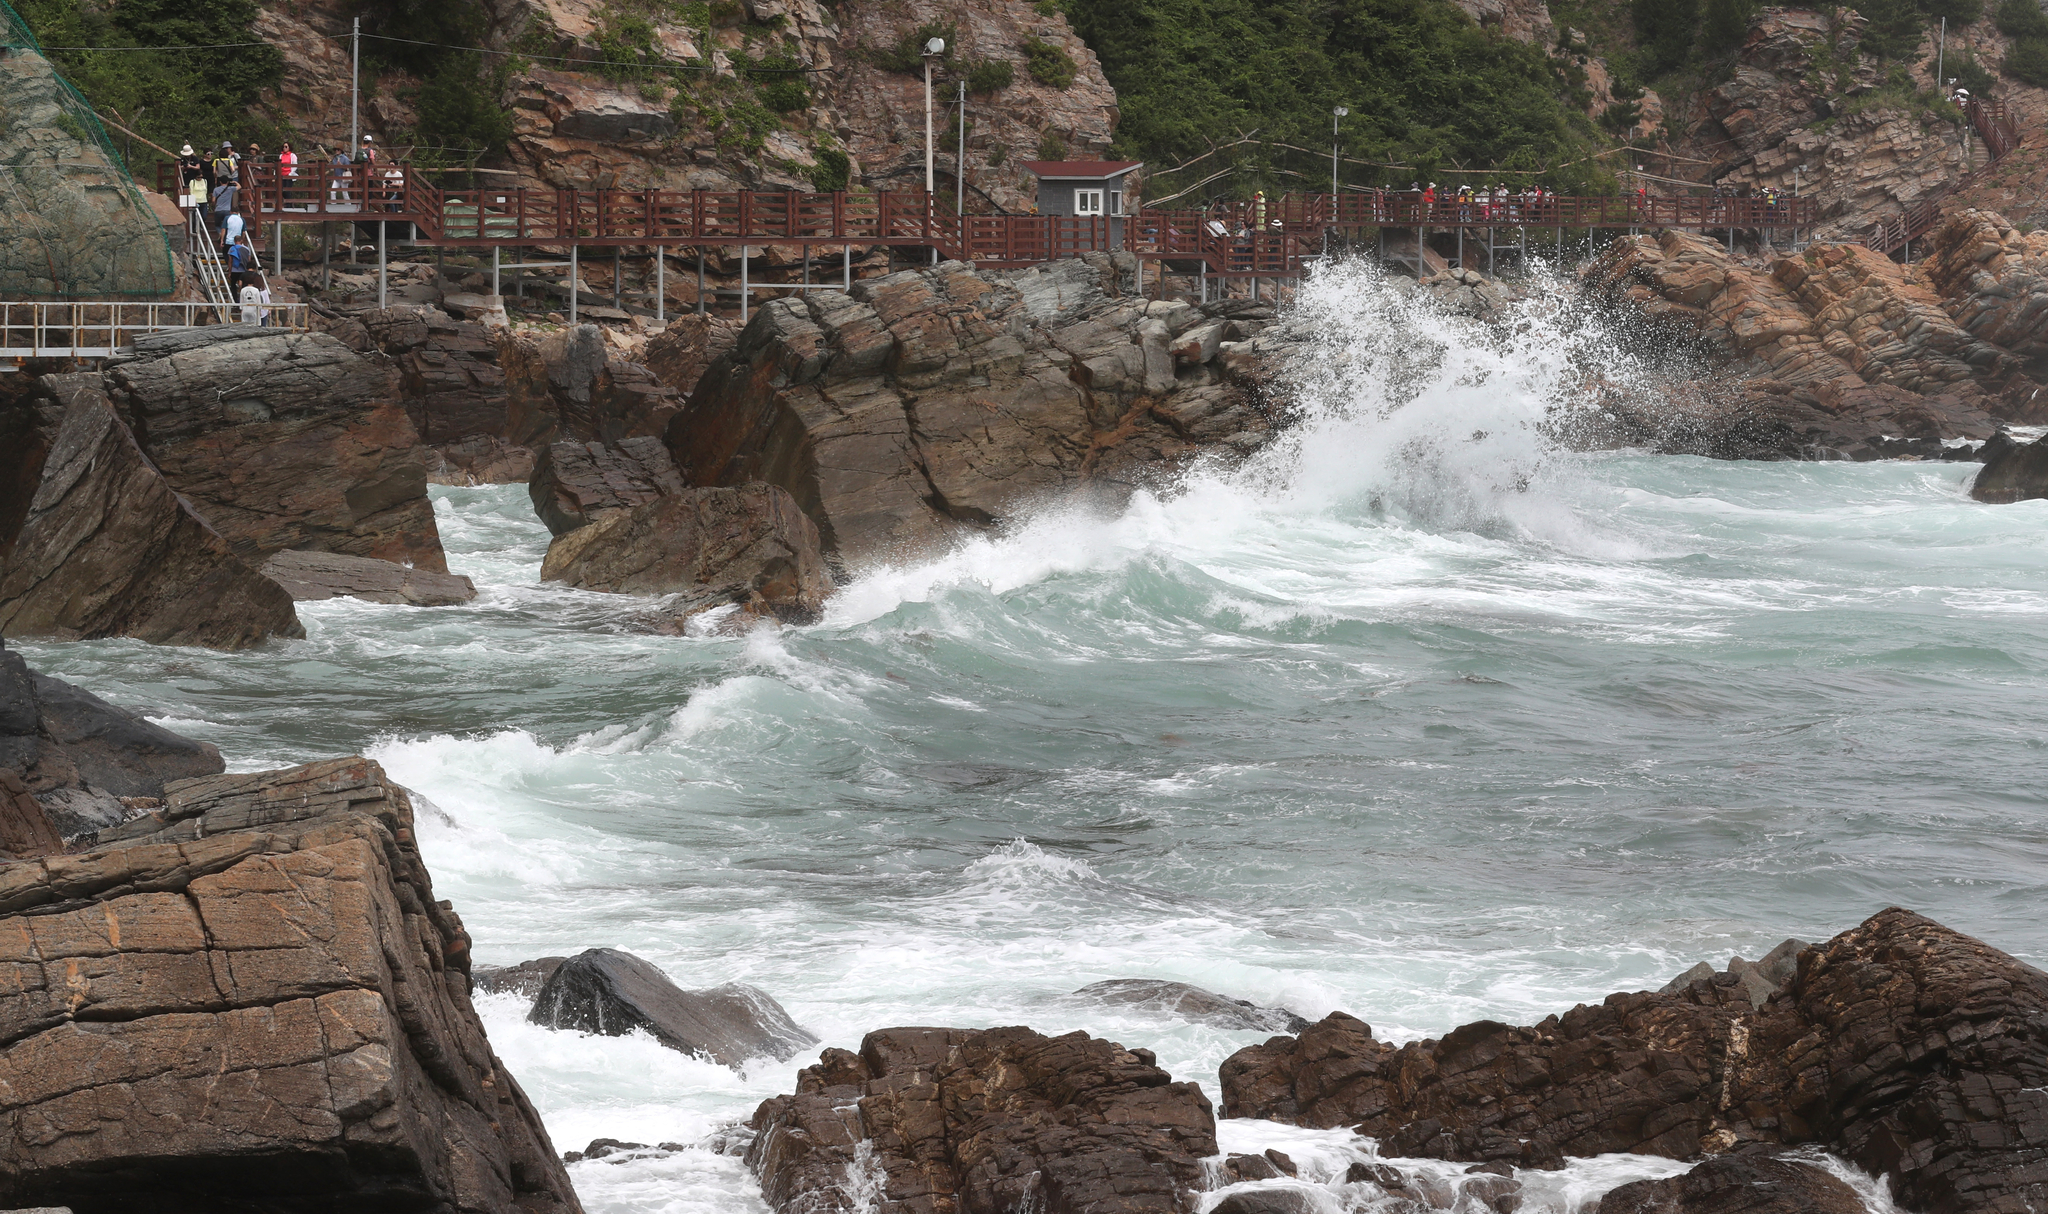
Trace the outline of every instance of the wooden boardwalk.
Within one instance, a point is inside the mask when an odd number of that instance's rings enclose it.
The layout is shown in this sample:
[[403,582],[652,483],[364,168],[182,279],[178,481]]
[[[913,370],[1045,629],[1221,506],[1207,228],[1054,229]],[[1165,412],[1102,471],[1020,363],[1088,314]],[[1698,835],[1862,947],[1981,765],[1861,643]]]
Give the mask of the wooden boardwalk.
[[[1129,216],[954,215],[923,192],[859,193],[440,188],[422,172],[351,166],[339,177],[325,164],[310,164],[285,177],[275,165],[245,166],[237,207],[251,225],[399,221],[413,225],[417,244],[475,247],[566,247],[895,246],[936,250],[940,256],[991,268],[1023,267],[1092,251],[1126,250],[1143,259],[1173,263],[1176,270],[1225,277],[1298,277],[1306,261],[1321,256],[1333,238],[1353,238],[1388,228],[1549,231],[1672,227],[1697,230],[1804,229],[1818,221],[1817,206],[1811,199],[1673,198],[1619,196],[1516,198],[1500,202],[1466,202],[1405,191],[1288,195],[1269,202],[1221,204],[1199,211],[1141,210]],[[173,165],[159,170],[159,189],[175,190]]]

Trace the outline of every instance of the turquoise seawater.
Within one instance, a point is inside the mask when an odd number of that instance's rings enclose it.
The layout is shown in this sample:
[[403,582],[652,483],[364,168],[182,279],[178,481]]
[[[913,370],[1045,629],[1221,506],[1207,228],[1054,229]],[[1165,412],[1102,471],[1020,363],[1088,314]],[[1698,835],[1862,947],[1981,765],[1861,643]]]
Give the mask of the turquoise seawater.
[[[1209,1086],[1228,1053],[1258,1038],[1082,1004],[1069,993],[1104,977],[1169,977],[1313,1016],[1343,1008],[1402,1040],[1484,1017],[1520,1023],[1795,936],[1819,941],[1892,904],[1913,908],[2037,964],[2048,962],[2048,808],[2033,778],[2048,746],[2048,501],[1990,508],[1967,500],[1968,464],[1737,463],[1561,449],[1548,439],[1592,375],[1627,375],[1606,334],[1535,305],[1509,335],[1466,327],[1353,274],[1311,288],[1294,315],[1315,342],[1288,389],[1301,418],[1285,440],[1243,468],[1195,468],[1178,488],[1107,515],[1047,507],[935,557],[861,572],[817,626],[676,639],[637,631],[635,602],[538,584],[547,535],[519,486],[434,490],[450,564],[480,585],[473,605],[421,610],[341,601],[302,605],[309,638],[231,655],[118,642],[18,645],[34,664],[220,746],[237,770],[365,751],[420,794],[424,853],[489,964],[610,945],[649,957],[685,987],[754,982],[833,1046],[889,1024],[1026,1024],[1152,1047],[1168,1069]],[[800,1059],[732,1072],[637,1040],[533,1029],[510,999],[481,1000],[490,1033],[567,1151],[597,1136],[694,1144],[677,1154],[572,1169],[592,1211],[762,1211],[743,1166],[713,1149],[719,1130],[789,1084]],[[1666,1164],[1610,1159],[1552,1185],[1555,1210]],[[1227,1138],[1338,1161],[1349,1143],[1253,1123],[1227,1126]]]

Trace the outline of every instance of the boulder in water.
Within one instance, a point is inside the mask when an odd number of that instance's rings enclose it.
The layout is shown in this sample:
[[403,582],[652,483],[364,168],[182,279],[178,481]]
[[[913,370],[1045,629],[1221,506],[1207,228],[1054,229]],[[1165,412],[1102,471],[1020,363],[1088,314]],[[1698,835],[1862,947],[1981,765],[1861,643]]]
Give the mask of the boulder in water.
[[560,963],[542,984],[527,1019],[545,1027],[617,1035],[643,1028],[665,1046],[736,1068],[754,1057],[785,1059],[818,1039],[797,1025],[777,1002],[759,989],[735,982],[704,991],[682,991],[651,963],[619,950],[600,948],[585,951]]
[[614,445],[561,440],[544,447],[537,458],[527,486],[537,514],[557,537],[586,525],[606,512],[629,509],[684,490],[671,456],[660,440],[650,437],[626,438]]
[[1612,1189],[1600,1202],[1597,1214],[1864,1214],[1867,1206],[1853,1189],[1817,1166],[1748,1152],[1711,1158],[1685,1174],[1661,1179],[1637,1181]]
[[40,483],[0,576],[0,631],[8,635],[84,639],[127,635],[153,643],[238,649],[278,636],[304,636],[288,593],[245,563],[158,473],[102,392],[81,384],[73,395],[40,472]]
[[1254,1189],[1228,1194],[1210,1210],[1210,1214],[1320,1214],[1324,1207],[1316,1194],[1306,1186],[1291,1186]]
[[1131,1005],[1193,1023],[1229,1030],[1299,1033],[1309,1026],[1309,1020],[1283,1008],[1271,1008],[1217,994],[1186,983],[1151,979],[1112,979],[1083,986],[1073,994],[1105,1004]]
[[274,554],[261,565],[262,573],[285,588],[295,601],[317,601],[341,596],[381,603],[420,606],[447,606],[471,601],[477,594],[469,577],[414,569],[379,559],[324,552],[294,550]]
[[991,1029],[895,1028],[868,1033],[858,1054],[832,1048],[797,1075],[797,1092],[765,1101],[754,1114],[747,1163],[761,1177],[763,1196],[779,1214],[839,1208],[850,1176],[870,1185],[876,1209],[1038,1210],[1042,1214],[1185,1214],[1205,1180],[1204,1160],[1217,1154],[1213,1108],[1196,1083],[1175,1081],[1146,1056],[1079,1031],[1049,1038],[1022,1026]]
[[1823,1145],[1873,1174],[1890,1174],[1899,1204],[1916,1209],[2016,1211],[2048,1201],[2048,1066],[2048,974],[1909,911],[1892,908],[1821,945],[1791,952],[1798,968],[1782,992],[1758,1006],[1740,983],[1697,980],[1673,993],[1620,993],[1525,1028],[1484,1021],[1398,1048],[1375,1040],[1368,1024],[1338,1012],[1294,1038],[1280,1037],[1234,1054],[1220,1069],[1225,1115],[1354,1128],[1394,1155],[1558,1166],[1565,1156],[1631,1152],[1687,1159],[1750,1145]]
[[2013,443],[2001,430],[2000,437],[2006,440],[1994,448],[1997,439],[1987,440],[1985,460],[1970,489],[1971,497],[1980,502],[2002,504],[2048,497],[2048,436],[2023,444]]
[[814,526],[784,489],[756,482],[736,488],[692,489],[599,517],[596,521],[555,538],[542,566],[542,578],[591,590],[642,595],[672,595],[661,610],[678,619],[734,603],[747,613],[803,623],[815,619],[833,588]]
[[502,967],[473,967],[471,975],[473,990],[491,993],[507,993],[519,995],[530,1002],[536,997],[548,978],[568,958],[559,956],[540,958]]

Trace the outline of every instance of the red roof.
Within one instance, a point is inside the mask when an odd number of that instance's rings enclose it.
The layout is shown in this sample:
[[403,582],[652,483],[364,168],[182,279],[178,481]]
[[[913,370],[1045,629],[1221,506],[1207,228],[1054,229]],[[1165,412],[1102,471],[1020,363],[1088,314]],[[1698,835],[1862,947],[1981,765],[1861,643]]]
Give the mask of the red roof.
[[1024,161],[1022,167],[1042,178],[1105,178],[1123,175],[1142,166],[1142,162],[1128,161]]

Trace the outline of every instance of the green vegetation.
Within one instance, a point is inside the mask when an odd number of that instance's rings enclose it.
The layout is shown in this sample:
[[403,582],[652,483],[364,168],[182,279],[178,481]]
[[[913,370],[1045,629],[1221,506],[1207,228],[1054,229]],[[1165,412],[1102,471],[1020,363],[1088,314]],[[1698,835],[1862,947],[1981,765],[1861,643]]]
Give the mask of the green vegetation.
[[757,59],[741,53],[732,57],[737,69],[753,83],[756,96],[764,107],[778,113],[793,113],[809,108],[810,91],[802,63],[793,55],[775,51]]
[[1062,48],[1035,38],[1027,38],[1023,46],[1027,59],[1028,71],[1037,82],[1052,88],[1064,90],[1072,85],[1077,72],[1077,66],[1073,60]]
[[1065,159],[1067,147],[1063,139],[1055,132],[1049,130],[1042,133],[1038,147],[1038,158],[1042,161],[1058,161]]
[[[1120,154],[1155,165],[1153,194],[1166,194],[1228,167],[1238,171],[1208,188],[1213,193],[1327,187],[1333,106],[1347,106],[1339,136],[1346,157],[1345,179],[1354,184],[1405,184],[1460,166],[1525,172],[1512,180],[1583,192],[1612,184],[1588,157],[1604,142],[1580,108],[1585,93],[1545,51],[1480,27],[1445,0],[1070,0],[1076,30],[1100,58],[1124,114],[1116,144]],[[1212,153],[1181,176],[1161,180],[1158,169]]]
[[[240,146],[257,139],[272,147],[284,131],[249,114],[249,107],[261,90],[276,83],[282,74],[283,56],[272,46],[221,46],[255,41],[250,29],[258,10],[254,0],[211,0],[200,5],[173,0],[127,0],[111,5],[84,0],[22,0],[14,6],[44,47],[174,47],[168,50],[48,50],[51,60],[95,107],[150,140],[174,151],[188,138],[197,148],[230,139]],[[137,147],[144,161],[160,158]]]
[[403,93],[417,114],[414,127],[398,134],[401,141],[413,145],[413,162],[429,167],[470,164],[501,149],[511,133],[511,118],[500,101],[514,66],[503,56],[490,56],[462,48],[481,45],[488,28],[488,17],[478,0],[374,0],[364,8],[364,40],[365,95],[372,93],[370,76],[387,69],[402,72],[421,82]]
[[2003,0],[1996,11],[1995,22],[2000,31],[2015,39],[2003,65],[2005,71],[2029,84],[2048,88],[2048,17],[2034,0]]
[[816,163],[810,170],[808,175],[814,190],[821,192],[836,192],[846,189],[850,180],[851,160],[845,151],[831,147],[816,147],[813,152]]
[[1010,86],[1014,81],[1014,69],[1012,64],[1005,60],[989,60],[976,63],[968,72],[966,78],[969,91],[978,94],[991,93]]
[[916,73],[922,72],[924,59],[923,48],[932,38],[944,39],[946,50],[935,59],[938,64],[950,64],[957,53],[958,23],[931,21],[901,35],[893,45],[877,48],[865,48],[866,57],[875,65],[889,71]]

